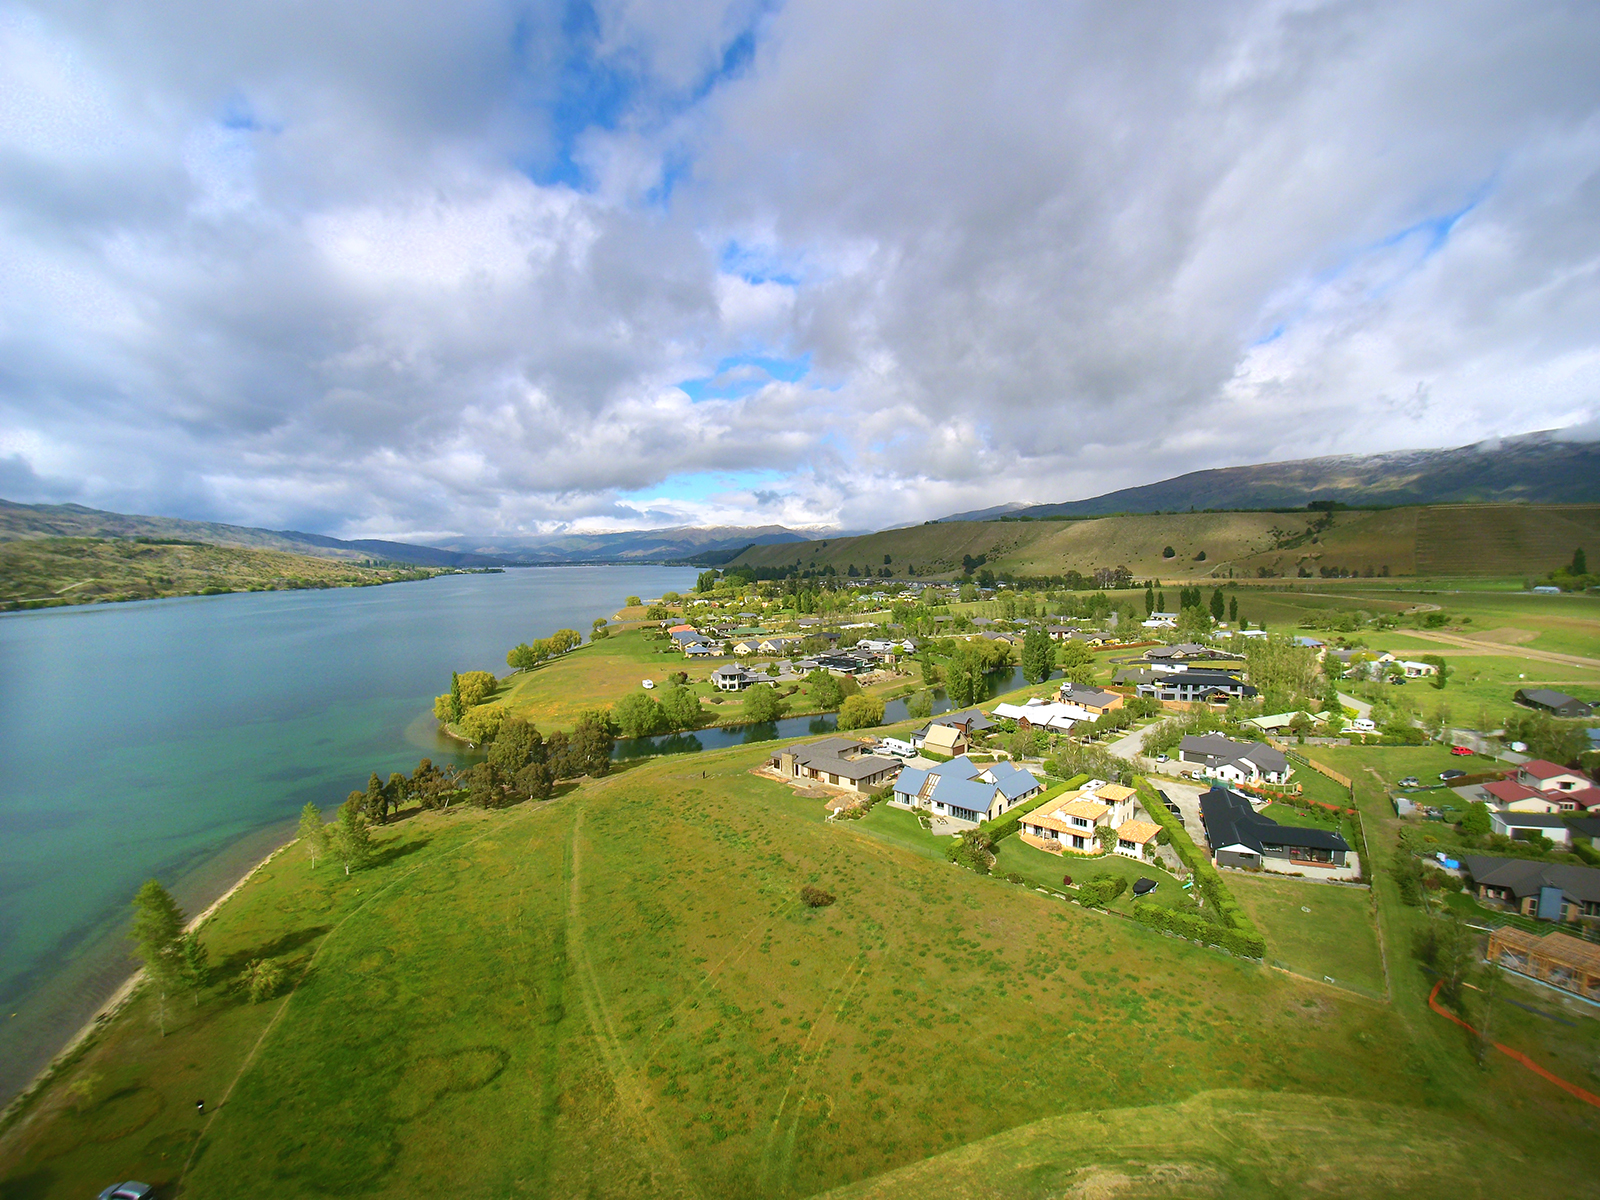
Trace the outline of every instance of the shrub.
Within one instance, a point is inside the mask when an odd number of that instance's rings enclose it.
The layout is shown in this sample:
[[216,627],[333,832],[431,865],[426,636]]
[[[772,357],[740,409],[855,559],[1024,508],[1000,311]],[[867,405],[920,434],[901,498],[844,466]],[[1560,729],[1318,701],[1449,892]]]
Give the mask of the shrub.
[[1020,874],[1016,872],[1009,872],[1005,877],[1006,881],[1013,884],[1021,884],[1025,882],[1024,877]]
[[1113,901],[1127,889],[1127,881],[1124,876],[1101,873],[1092,877],[1079,887],[1077,897],[1080,903],[1086,906],[1102,907]]
[[1208,921],[1199,915],[1166,908],[1152,901],[1140,901],[1135,903],[1133,910],[1134,918],[1143,924],[1188,938],[1219,946],[1235,954],[1260,960],[1265,954],[1265,941],[1252,930],[1241,930]]
[[1073,877],[1070,875],[1064,875],[1062,882],[1064,887],[1071,887],[1073,884]]
[[981,828],[963,831],[947,848],[946,854],[950,861],[963,865],[981,875],[989,874],[994,863],[993,840],[989,832]]
[[253,1004],[270,998],[278,992],[284,982],[284,973],[282,967],[271,959],[257,959],[249,962],[242,973],[239,982]]
[[804,904],[811,908],[819,908],[831,905],[837,900],[834,895],[812,885],[805,885],[801,890],[800,895]]

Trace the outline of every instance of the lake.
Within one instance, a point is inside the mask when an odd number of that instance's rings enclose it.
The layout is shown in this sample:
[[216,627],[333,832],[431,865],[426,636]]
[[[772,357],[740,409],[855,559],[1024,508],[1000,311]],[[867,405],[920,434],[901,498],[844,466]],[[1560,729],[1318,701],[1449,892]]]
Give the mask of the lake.
[[424,755],[453,762],[455,755],[427,716],[433,696],[448,689],[450,670],[505,670],[510,647],[565,626],[586,632],[595,616],[611,616],[630,593],[648,597],[693,588],[695,569],[642,566],[581,566],[457,576],[370,588],[264,593],[53,609],[0,616],[0,905],[0,1103],[26,1084],[132,969],[123,935],[129,899],[144,879],[159,877],[189,913],[198,912],[291,831],[308,799],[329,811],[374,771],[408,770]]

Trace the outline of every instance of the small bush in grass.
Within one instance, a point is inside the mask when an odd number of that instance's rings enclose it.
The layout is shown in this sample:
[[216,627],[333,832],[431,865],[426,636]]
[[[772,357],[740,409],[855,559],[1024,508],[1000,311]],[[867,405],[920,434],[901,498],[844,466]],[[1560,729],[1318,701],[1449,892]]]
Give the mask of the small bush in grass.
[[248,962],[240,978],[240,984],[248,995],[252,1003],[258,1003],[275,995],[281,988],[284,981],[284,973],[282,967],[272,959],[259,959]]
[[1070,874],[1063,876],[1062,884],[1066,887],[1071,887],[1073,884],[1073,878]]
[[801,899],[808,907],[815,908],[825,907],[834,903],[836,899],[834,895],[812,885],[806,885],[801,890]]
[[1024,877],[1020,874],[1016,872],[1009,872],[1005,877],[1006,881],[1013,884],[1020,884],[1025,882]]

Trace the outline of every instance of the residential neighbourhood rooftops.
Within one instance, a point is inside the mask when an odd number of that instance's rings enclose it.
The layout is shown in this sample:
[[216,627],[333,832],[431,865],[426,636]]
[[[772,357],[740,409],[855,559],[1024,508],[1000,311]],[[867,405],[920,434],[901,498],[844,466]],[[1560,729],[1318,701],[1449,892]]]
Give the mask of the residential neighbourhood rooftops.
[[1532,860],[1483,856],[1466,856],[1461,860],[1477,885],[1508,889],[1519,900],[1529,896],[1537,896],[1543,886],[1559,887],[1570,900],[1580,903],[1600,903],[1600,870],[1572,865],[1546,863]]
[[1342,836],[1332,831],[1307,827],[1282,825],[1265,816],[1255,812],[1248,799],[1224,787],[1215,786],[1200,797],[1202,822],[1214,851],[1234,846],[1243,846],[1261,856],[1269,846],[1348,852],[1349,846]]

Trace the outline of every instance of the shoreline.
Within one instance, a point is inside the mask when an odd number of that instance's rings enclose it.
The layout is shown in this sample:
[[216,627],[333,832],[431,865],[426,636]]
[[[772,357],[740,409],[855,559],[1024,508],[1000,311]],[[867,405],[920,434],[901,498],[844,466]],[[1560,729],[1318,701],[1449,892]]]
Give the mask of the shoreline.
[[[139,968],[127,977],[19,1092],[8,1100],[0,1111],[0,1130],[5,1129],[33,1097],[75,1053],[85,1046],[101,1026],[113,1020],[132,999],[144,980],[144,968]],[[247,870],[201,912],[189,920],[185,927],[185,933],[197,932],[232,897],[259,872],[284,851],[298,842],[300,837],[295,836],[277,846]]]

